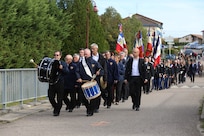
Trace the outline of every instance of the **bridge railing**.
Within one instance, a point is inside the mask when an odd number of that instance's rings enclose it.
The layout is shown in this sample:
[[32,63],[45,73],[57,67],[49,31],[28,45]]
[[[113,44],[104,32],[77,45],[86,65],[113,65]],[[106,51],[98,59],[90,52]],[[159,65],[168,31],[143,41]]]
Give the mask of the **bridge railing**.
[[39,82],[37,75],[37,69],[33,68],[27,68],[25,69],[0,69],[0,107],[1,105],[2,109],[6,109],[8,103],[19,102],[19,106],[21,106],[23,105],[23,101],[30,99],[32,99],[37,102],[37,98],[47,96],[48,84],[46,83]]

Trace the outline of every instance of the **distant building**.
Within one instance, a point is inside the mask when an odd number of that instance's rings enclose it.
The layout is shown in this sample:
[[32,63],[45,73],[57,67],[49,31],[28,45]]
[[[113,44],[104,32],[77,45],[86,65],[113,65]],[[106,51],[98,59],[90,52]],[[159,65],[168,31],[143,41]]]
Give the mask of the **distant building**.
[[[163,24],[164,23],[155,20],[148,17],[143,16],[143,15],[138,14],[134,14],[131,16],[132,18],[134,17],[136,18],[142,23],[143,27],[147,29],[147,32],[149,29],[151,34],[154,32],[156,32],[156,35],[161,34],[162,34]],[[127,18],[131,18],[130,17],[126,17],[125,19],[124,17],[124,20],[129,19]]]
[[194,34],[190,34],[188,35],[187,35],[183,37],[179,38],[179,43],[191,43],[196,41],[200,44],[201,44],[203,40],[203,36],[202,35]]
[[202,32],[202,39],[203,37],[202,43],[204,43],[204,30],[200,32]]

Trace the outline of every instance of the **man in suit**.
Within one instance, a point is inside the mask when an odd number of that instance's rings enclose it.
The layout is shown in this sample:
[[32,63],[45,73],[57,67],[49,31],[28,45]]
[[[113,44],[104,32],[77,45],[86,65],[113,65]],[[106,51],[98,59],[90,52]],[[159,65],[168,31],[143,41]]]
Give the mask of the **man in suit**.
[[[102,66],[104,71],[103,80],[105,82],[107,82],[107,67],[106,60],[103,55],[98,52],[98,45],[95,43],[93,43],[89,46],[91,46],[92,55],[91,53],[92,58],[96,61]],[[104,100],[104,105],[108,104],[107,103],[106,99],[105,99],[107,95],[105,89],[102,88],[100,84],[99,85],[101,91],[101,95]],[[100,96],[96,109],[93,111],[96,113],[100,112],[99,111],[100,104],[101,100],[101,98]],[[99,75],[96,79],[99,84],[100,81],[100,77]]]
[[[53,62],[51,71],[49,84],[48,93],[48,97],[51,104],[54,109],[53,112],[53,116],[59,116],[61,108],[62,108],[62,103],[64,96],[63,98],[64,90],[64,76],[65,76],[68,71],[69,73],[69,71],[65,62],[60,60],[62,55],[60,51],[56,51],[54,54],[54,59],[55,61]],[[55,67],[57,73],[59,73],[58,76],[59,80],[56,81],[58,82],[50,82],[52,81],[54,80],[51,80],[57,78],[55,77],[57,76],[52,74],[52,71],[54,68]],[[58,65],[54,65],[57,63],[59,63]],[[54,98],[57,97],[57,99]]]
[[106,87],[108,95],[107,98],[107,108],[110,108],[111,106],[112,101],[113,103],[113,88],[115,83],[116,85],[119,78],[118,66],[116,62],[111,58],[111,54],[110,51],[107,51],[105,54],[106,58],[107,68],[107,89]]
[[[73,64],[73,59],[72,55],[68,54],[65,58],[65,63],[66,61],[69,72],[63,77],[65,77],[64,82],[64,102],[66,105],[67,106],[66,109],[67,110],[70,112],[72,112],[76,105],[76,91],[75,87],[76,83],[76,70],[77,66],[74,62]],[[69,100],[68,95],[70,95],[70,99]]]
[[132,107],[133,110],[139,111],[141,99],[141,88],[143,84],[148,82],[147,76],[145,75],[144,60],[145,59],[139,58],[139,50],[138,48],[134,48],[132,52],[133,52],[133,58],[130,58],[127,63],[126,66],[125,74],[125,78],[124,82],[126,83],[129,82],[130,95],[132,99],[133,106]]
[[[99,63],[92,59],[91,54],[91,53],[90,49],[86,49],[84,50],[84,54],[85,58],[79,63],[77,70],[77,82],[82,83],[82,84],[86,82],[84,81],[91,81],[93,79],[93,75],[99,76],[103,75],[103,69],[101,65]],[[93,116],[95,110],[97,106],[99,97],[97,97],[88,101],[85,97],[84,95],[83,97],[83,101],[87,109],[87,116]]]

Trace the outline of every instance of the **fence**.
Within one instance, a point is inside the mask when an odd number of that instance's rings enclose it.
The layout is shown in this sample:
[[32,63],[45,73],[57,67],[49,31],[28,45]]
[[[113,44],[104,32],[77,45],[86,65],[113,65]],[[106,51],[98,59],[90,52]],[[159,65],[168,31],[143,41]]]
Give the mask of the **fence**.
[[22,105],[24,100],[33,99],[35,100],[33,101],[37,101],[37,98],[47,96],[47,94],[48,84],[46,83],[39,82],[37,75],[37,69],[33,68],[29,68],[25,69],[0,69],[0,105],[2,105],[2,108],[5,109],[7,108],[7,104],[10,103],[15,102],[19,102],[19,105],[23,106]]

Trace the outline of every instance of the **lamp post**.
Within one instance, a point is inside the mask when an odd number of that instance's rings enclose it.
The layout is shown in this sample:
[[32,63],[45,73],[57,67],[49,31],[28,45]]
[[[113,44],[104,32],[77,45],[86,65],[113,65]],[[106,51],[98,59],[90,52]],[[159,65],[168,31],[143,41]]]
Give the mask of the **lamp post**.
[[88,4],[87,5],[87,10],[86,23],[86,48],[88,48],[89,44],[89,29],[90,23],[89,25],[90,15],[90,5],[92,2],[93,6],[93,10],[94,12],[98,12],[98,11],[95,1],[91,0],[89,0]]

